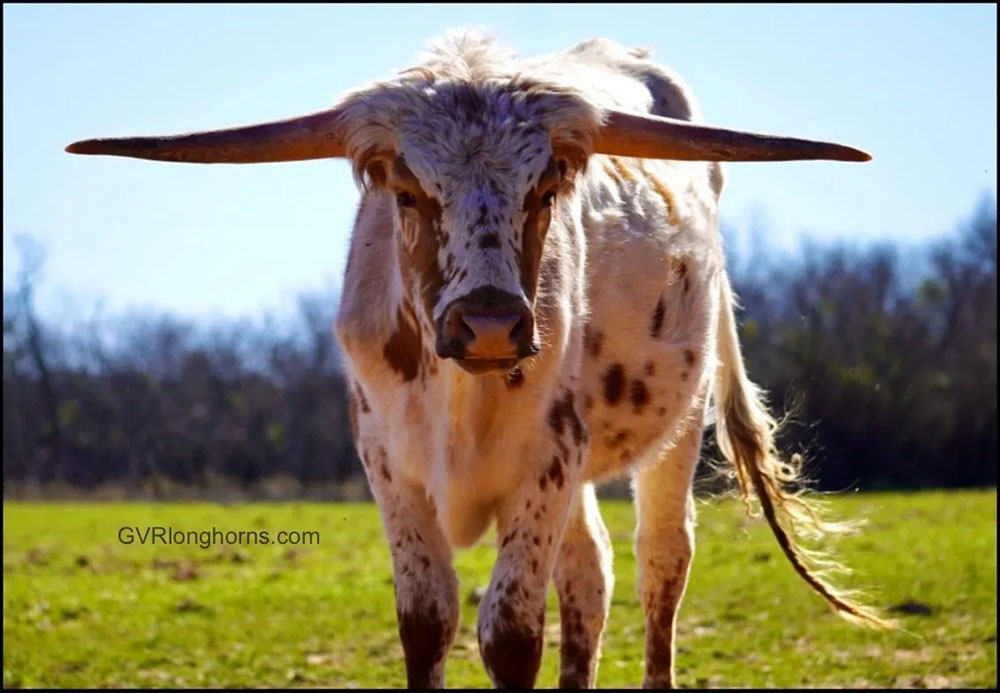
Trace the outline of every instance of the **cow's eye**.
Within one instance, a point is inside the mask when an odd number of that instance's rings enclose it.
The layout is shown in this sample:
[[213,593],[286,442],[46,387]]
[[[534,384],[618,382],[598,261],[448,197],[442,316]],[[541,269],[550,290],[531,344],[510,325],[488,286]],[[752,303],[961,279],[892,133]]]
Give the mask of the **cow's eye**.
[[544,207],[550,207],[555,198],[556,194],[555,190],[550,190],[544,194],[541,199],[541,205]]
[[396,196],[398,206],[407,208],[415,206],[416,202],[416,198],[411,193],[405,192],[399,192]]

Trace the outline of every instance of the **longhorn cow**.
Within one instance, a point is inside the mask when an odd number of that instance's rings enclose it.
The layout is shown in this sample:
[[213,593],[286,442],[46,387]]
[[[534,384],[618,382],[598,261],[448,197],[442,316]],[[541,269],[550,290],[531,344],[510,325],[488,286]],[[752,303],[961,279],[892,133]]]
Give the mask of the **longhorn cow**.
[[887,625],[874,611],[854,603],[821,578],[796,539],[796,528],[823,528],[809,503],[786,487],[799,473],[774,450],[775,421],[744,371],[718,227],[724,161],[869,160],[867,153],[840,144],[757,134],[704,125],[692,92],[680,77],[639,50],[627,50],[608,40],[588,40],[551,57],[519,59],[478,34],[462,32],[436,44],[419,65],[342,97],[334,108],[282,121],[174,136],[86,140],[68,146],[68,152],[194,163],[252,163],[347,157],[362,191],[350,246],[335,332],[346,358],[352,432],[391,547],[399,633],[410,687],[441,687],[459,616],[458,582],[452,565],[453,549],[471,545],[496,521],[498,556],[478,613],[478,640],[486,670],[497,686],[532,687],[540,665],[547,585],[554,581],[561,613],[561,686],[592,687],[613,586],[611,545],[596,502],[593,484],[630,474],[634,482],[639,597],[646,613],[645,687],[674,686],[675,622],[694,550],[693,477],[710,405],[714,407],[719,448],[734,467],[746,502],[755,496],[781,547],[798,573],[842,615],[864,624]]

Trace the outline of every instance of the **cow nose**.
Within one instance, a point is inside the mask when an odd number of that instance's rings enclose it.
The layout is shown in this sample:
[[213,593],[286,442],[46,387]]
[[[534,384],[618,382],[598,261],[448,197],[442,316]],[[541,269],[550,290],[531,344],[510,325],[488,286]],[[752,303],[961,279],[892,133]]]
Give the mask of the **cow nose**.
[[523,326],[523,317],[516,313],[507,313],[494,315],[469,313],[459,309],[455,311],[454,319],[462,322],[458,329],[464,339],[468,357],[489,358],[501,358],[516,348],[518,334]]
[[487,287],[480,289],[452,302],[444,314],[438,337],[437,352],[444,358],[452,357],[467,360],[500,361],[523,358],[538,352],[534,337],[534,321],[531,309],[522,299],[504,291]]

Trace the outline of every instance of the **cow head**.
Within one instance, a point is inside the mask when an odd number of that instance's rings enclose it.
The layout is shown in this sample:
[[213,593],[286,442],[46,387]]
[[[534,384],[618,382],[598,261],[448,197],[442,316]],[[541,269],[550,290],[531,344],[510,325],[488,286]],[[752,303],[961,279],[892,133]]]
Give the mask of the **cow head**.
[[541,261],[550,229],[552,220],[563,198],[570,193],[575,174],[586,162],[589,144],[600,130],[599,111],[574,95],[538,85],[514,81],[477,85],[462,82],[395,85],[373,89],[351,98],[343,106],[346,146],[359,179],[393,198],[398,261],[402,279],[424,323],[434,332],[437,356],[453,359],[468,372],[506,371],[541,348],[535,311]]

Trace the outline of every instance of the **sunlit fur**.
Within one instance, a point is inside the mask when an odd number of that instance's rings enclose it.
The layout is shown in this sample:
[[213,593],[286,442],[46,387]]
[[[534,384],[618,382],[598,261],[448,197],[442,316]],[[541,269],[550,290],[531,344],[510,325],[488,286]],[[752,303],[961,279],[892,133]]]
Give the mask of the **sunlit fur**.
[[[781,483],[795,477],[772,452],[771,419],[743,370],[717,226],[723,175],[720,164],[632,159],[592,155],[594,139],[609,108],[701,120],[692,93],[675,74],[649,60],[646,50],[625,50],[608,40],[589,40],[556,55],[521,61],[478,34],[464,32],[439,42],[418,66],[347,96],[341,116],[347,147],[362,189],[335,332],[345,352],[356,444],[384,522],[393,558],[397,611],[410,685],[443,686],[445,659],[455,633],[459,608],[451,550],[474,543],[494,519],[497,523],[498,556],[488,591],[479,606],[478,636],[485,666],[497,685],[533,686],[539,665],[546,587],[555,580],[562,619],[561,684],[592,687],[613,583],[610,545],[593,496],[593,482],[633,473],[637,505],[636,551],[647,632],[646,685],[673,685],[674,625],[694,548],[693,473],[710,404],[719,411],[721,448],[736,465],[746,498],[758,493],[782,546],[798,571],[842,613],[875,623],[876,617],[845,601],[817,578],[781,520],[798,507]],[[449,302],[487,285],[524,297],[532,304],[543,349],[510,374],[472,375],[434,353],[435,323]],[[555,161],[563,174],[550,212],[541,214],[537,293],[519,258],[524,254],[540,176]],[[396,202],[399,192],[416,195],[413,207]]]

